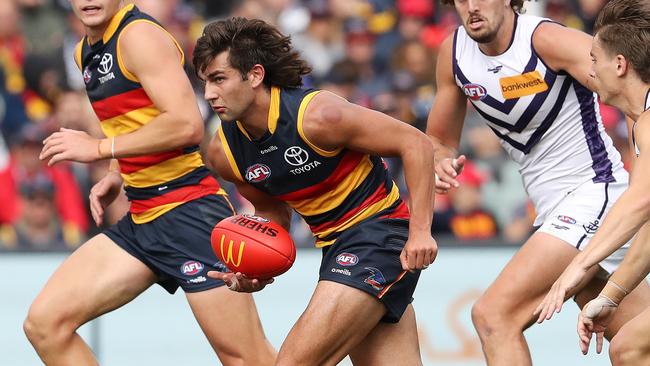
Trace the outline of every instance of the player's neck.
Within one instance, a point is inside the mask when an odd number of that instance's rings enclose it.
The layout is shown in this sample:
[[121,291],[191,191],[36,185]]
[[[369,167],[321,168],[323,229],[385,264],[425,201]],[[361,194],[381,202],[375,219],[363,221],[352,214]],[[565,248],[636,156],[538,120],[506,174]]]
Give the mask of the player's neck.
[[86,32],[87,38],[90,44],[94,44],[102,39],[110,21],[108,22],[107,22],[101,26],[93,27],[86,27]]
[[621,104],[620,108],[624,113],[635,121],[639,118],[639,117],[646,109],[646,103],[650,89],[650,84],[644,82],[637,78],[636,80],[632,80],[625,85],[623,90]]
[[267,88],[262,88],[264,90],[257,93],[251,105],[248,109],[247,112],[242,115],[239,121],[244,124],[246,131],[250,134],[252,138],[258,140],[268,131],[268,119],[271,102],[270,92],[265,89]]
[[511,43],[515,30],[515,20],[516,16],[514,12],[507,12],[494,40],[487,43],[479,43],[479,49],[485,54],[489,56],[497,56],[502,54],[507,51]]

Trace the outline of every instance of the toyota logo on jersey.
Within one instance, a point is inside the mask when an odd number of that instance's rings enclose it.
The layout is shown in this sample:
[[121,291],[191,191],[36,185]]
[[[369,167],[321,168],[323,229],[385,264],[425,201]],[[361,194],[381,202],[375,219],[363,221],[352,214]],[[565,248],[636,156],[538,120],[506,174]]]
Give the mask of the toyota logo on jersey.
[[112,68],[113,64],[113,59],[112,54],[108,53],[104,53],[102,57],[100,63],[100,65],[97,70],[102,74],[106,74],[110,72]]
[[253,183],[257,183],[266,180],[271,174],[270,168],[266,165],[257,163],[251,166],[246,170],[245,176],[246,180]]
[[474,101],[482,100],[483,98],[487,96],[487,92],[485,88],[482,86],[478,84],[466,84],[464,85],[463,86],[463,90],[466,96],[470,99]]
[[284,157],[285,161],[291,165],[295,166],[299,166],[305,164],[309,159],[309,155],[307,151],[302,148],[298,146],[292,146],[285,150]]

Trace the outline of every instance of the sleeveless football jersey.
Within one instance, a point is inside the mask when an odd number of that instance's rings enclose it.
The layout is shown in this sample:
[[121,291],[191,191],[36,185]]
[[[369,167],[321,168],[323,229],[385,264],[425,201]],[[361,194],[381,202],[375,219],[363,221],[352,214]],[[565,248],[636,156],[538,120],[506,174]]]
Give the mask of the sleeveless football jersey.
[[381,158],[346,149],[326,151],[312,144],[304,135],[302,125],[304,112],[309,102],[319,91],[301,88],[291,89],[272,87],[271,92],[271,103],[268,120],[268,132],[259,140],[253,140],[240,122],[224,122],[218,132],[231,167],[237,178],[278,199],[286,202],[304,218],[316,239],[316,247],[322,247],[333,244],[340,232],[362,221],[375,218],[389,218],[408,219],[408,210],[401,198],[397,186],[391,178]]
[[565,72],[557,72],[549,68],[536,52],[532,44],[533,33],[540,23],[550,20],[533,16],[516,15],[514,33],[508,49],[498,56],[486,56],[461,26],[454,33],[453,70],[456,83],[463,91],[482,118],[498,137],[502,145],[513,160],[519,164],[524,186],[532,201],[538,215],[534,225],[539,225],[564,196],[585,181],[592,180],[596,183],[628,179],[620,158],[609,136],[605,133],[595,95]]
[[[161,113],[150,99],[136,77],[125,68],[120,57],[119,47],[120,37],[125,28],[137,22],[147,22],[161,27],[153,18],[141,12],[132,3],[121,9],[112,19],[101,41],[91,45],[85,36],[76,48],[75,58],[83,73],[86,90],[94,110],[100,121],[103,132],[109,138],[134,131],[147,124]],[[154,154],[118,159],[121,174],[124,180],[126,194],[131,203],[130,212],[135,223],[142,223],[150,221],[183,203],[210,194],[225,194],[216,181],[205,167],[199,152],[198,145]]]

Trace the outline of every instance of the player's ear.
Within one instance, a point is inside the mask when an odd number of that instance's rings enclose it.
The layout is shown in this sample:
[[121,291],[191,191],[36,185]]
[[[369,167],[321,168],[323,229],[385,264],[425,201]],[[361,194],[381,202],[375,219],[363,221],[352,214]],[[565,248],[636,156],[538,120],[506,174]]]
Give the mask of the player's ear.
[[628,61],[623,55],[620,54],[616,56],[616,70],[617,76],[622,76],[626,73],[629,66]]
[[249,79],[253,87],[256,87],[262,84],[264,79],[265,74],[265,70],[263,66],[259,64],[255,64],[251,69],[248,74]]

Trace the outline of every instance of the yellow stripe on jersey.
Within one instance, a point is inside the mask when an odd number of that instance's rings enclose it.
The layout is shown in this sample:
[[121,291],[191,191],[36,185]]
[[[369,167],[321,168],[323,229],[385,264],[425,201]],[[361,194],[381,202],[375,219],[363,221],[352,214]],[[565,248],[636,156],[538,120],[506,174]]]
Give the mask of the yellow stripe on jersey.
[[75,47],[74,56],[74,58],[75,62],[80,70],[82,70],[82,48],[83,38],[80,42],[79,41]]
[[107,137],[112,137],[133,132],[149,122],[160,114],[160,112],[154,105],[133,110],[121,115],[101,121],[101,126],[102,130]]
[[162,30],[164,32],[170,37],[177,49],[180,53],[181,59],[180,65],[184,65],[184,53],[182,49],[174,37],[166,30],[158,24],[150,20],[146,19],[136,19],[131,22],[124,27],[118,36],[116,48],[117,58],[117,62],[120,69],[124,76],[128,79],[134,82],[139,83],[137,76],[132,73],[125,67],[121,56],[120,47],[120,40],[126,29],[130,26],[134,24],[143,22],[151,24]]
[[334,189],[312,199],[296,201],[288,201],[287,203],[299,213],[306,216],[314,216],[338,207],[350,194],[354,190],[365,180],[372,170],[373,166],[369,156],[367,154],[359,163],[355,169],[346,176],[344,180],[338,183]]
[[171,181],[184,175],[194,170],[199,167],[203,166],[203,162],[199,151],[194,153],[181,155],[164,161],[157,164],[134,172],[129,174],[122,174],[126,186],[137,188],[143,188],[162,184]]
[[137,214],[131,213],[132,221],[137,224],[141,224],[149,222],[179,206],[187,202],[172,202],[172,203],[161,205],[153,208],[147,211]]
[[241,175],[231,150],[229,146],[226,138],[220,125],[217,131],[222,144],[222,148],[225,154],[230,165],[231,169],[235,175],[240,181],[245,182]]
[[304,142],[306,143],[319,154],[326,157],[332,157],[340,153],[343,149],[342,147],[332,151],[328,151],[321,148],[317,146],[307,139],[304,133],[303,127],[303,123],[304,113],[308,105],[314,96],[321,91],[314,91],[305,96],[302,100],[299,108],[297,120],[297,127],[299,134]]
[[271,89],[271,97],[269,111],[268,115],[267,124],[269,131],[272,135],[275,132],[280,113],[280,88],[273,86]]
[[131,11],[135,5],[131,3],[125,6],[116,13],[111,20],[103,35],[102,40],[104,44],[108,43],[108,42],[117,30],[122,20],[128,11]]
[[[354,225],[363,220],[364,220],[389,207],[397,201],[400,197],[399,190],[394,182],[390,193],[383,199],[371,205],[343,223],[335,227],[328,228],[328,229],[318,233],[314,233],[318,240],[318,237],[325,237],[333,233],[342,231]],[[333,244],[335,240],[320,242],[322,241],[317,240],[315,246],[318,248]]]

